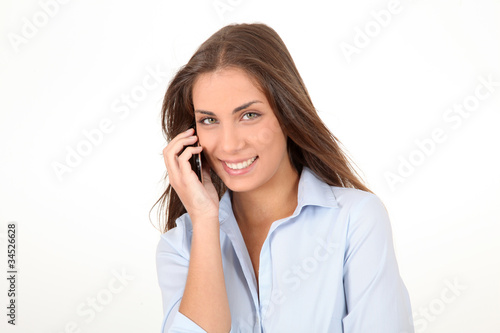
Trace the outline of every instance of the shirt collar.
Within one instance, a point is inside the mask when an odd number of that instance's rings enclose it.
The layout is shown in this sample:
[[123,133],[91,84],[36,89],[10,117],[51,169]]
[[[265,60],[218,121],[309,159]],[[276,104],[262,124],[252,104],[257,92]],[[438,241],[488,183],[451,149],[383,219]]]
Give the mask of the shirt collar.
[[[338,204],[333,192],[331,186],[324,182],[308,167],[304,166],[301,173],[298,186],[297,208],[296,209],[292,216],[298,215],[303,207],[310,205],[326,207],[338,207]],[[230,195],[230,191],[228,188],[222,197],[219,204],[219,219],[221,225],[231,216],[233,216]]]

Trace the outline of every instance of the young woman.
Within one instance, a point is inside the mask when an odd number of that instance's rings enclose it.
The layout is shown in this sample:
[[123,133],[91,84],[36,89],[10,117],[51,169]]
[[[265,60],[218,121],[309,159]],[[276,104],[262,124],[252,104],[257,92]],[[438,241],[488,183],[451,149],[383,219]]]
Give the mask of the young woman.
[[[167,202],[166,221],[157,249],[157,269],[164,307],[163,332],[333,332],[392,333],[413,332],[412,315],[408,293],[398,271],[388,214],[380,200],[363,185],[337,141],[318,116],[304,84],[284,43],[273,29],[263,24],[238,24],[224,27],[202,44],[186,65],[179,70],[168,87],[162,109],[162,128],[169,142],[163,152],[170,185],[160,199],[162,208]],[[200,152],[203,160],[203,179],[201,183],[188,160]]]

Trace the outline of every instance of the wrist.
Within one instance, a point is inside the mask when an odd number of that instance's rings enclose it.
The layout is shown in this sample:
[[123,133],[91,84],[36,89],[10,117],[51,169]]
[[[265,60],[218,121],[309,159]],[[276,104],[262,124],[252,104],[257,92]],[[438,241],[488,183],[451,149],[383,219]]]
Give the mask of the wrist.
[[191,219],[193,230],[203,230],[203,232],[206,232],[212,230],[216,230],[218,231],[220,227],[220,223],[218,217],[218,216],[207,217],[205,216],[197,217],[199,216],[193,216]]

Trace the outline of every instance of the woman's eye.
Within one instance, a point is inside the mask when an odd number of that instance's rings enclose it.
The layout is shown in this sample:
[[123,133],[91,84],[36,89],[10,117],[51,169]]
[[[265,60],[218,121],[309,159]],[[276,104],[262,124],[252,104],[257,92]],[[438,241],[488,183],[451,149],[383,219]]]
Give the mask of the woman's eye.
[[260,115],[258,114],[253,112],[250,112],[246,113],[243,117],[245,118],[246,116],[246,119],[253,119],[258,117]]
[[206,117],[208,118],[205,118],[201,120],[200,119],[200,123],[207,124],[212,124],[216,122],[217,121],[213,118]]

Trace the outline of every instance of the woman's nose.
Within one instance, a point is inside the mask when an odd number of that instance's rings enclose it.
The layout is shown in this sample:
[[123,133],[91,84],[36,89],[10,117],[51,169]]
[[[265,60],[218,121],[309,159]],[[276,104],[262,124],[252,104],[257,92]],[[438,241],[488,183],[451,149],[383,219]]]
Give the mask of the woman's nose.
[[243,135],[244,133],[233,126],[227,125],[229,126],[224,126],[222,130],[223,132],[221,146],[224,152],[229,154],[237,152],[244,147],[244,140]]

